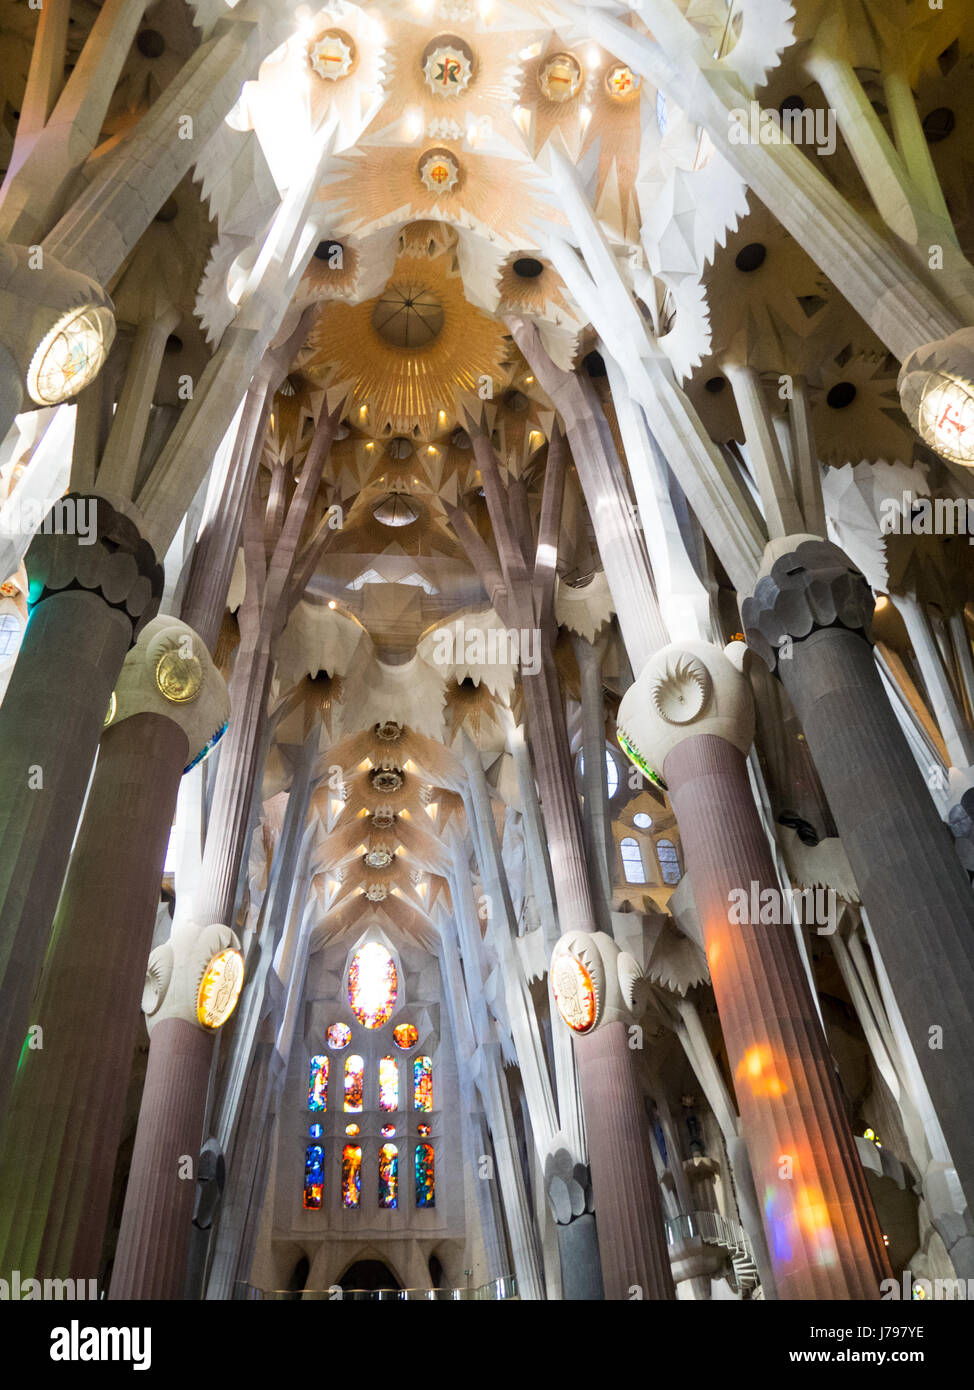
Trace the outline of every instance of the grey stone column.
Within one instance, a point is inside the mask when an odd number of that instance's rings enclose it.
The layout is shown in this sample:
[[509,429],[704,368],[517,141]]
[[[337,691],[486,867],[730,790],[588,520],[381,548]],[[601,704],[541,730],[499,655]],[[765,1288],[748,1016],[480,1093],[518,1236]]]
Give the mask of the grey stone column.
[[[0,1149],[0,1269],[20,1269],[23,1277],[97,1277],[139,1018],[139,1003],[159,897],[159,887],[180,776],[228,716],[229,704],[224,683],[195,633],[173,618],[161,617],[149,624],[126,659],[117,684],[115,717],[102,737],[99,756],[57,912],[32,1016],[44,1029],[44,1048],[27,1052],[17,1074]],[[166,677],[160,685],[158,669],[166,661]]]
[[72,494],[57,503],[49,516],[67,522],[67,501],[91,500],[87,520],[95,520],[90,544],[85,534],[37,534],[26,555],[32,610],[22,647],[0,710],[0,1070],[0,1110],[3,1114],[30,1020],[30,999],[37,979],[111,694],[125,655],[141,627],[154,616],[162,592],[163,570],[135,525],[102,498],[82,499]]
[[796,536],[772,546],[753,596],[743,602],[743,619],[750,644],[779,675],[800,718],[861,893],[861,897],[969,1205],[974,1205],[974,896],[884,692],[869,643],[874,600],[866,580],[838,548],[815,537]]

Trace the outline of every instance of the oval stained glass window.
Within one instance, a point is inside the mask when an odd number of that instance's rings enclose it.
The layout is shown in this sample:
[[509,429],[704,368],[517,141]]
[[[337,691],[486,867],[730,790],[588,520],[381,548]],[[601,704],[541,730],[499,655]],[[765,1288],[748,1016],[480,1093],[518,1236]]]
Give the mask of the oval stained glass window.
[[348,1046],[351,1038],[351,1029],[345,1024],[340,1022],[330,1025],[327,1031],[327,1045],[333,1050],[340,1050]]
[[416,1045],[418,1038],[418,1031],[415,1025],[410,1023],[403,1023],[396,1026],[393,1031],[394,1042],[401,1050],[407,1050]]
[[431,1136],[431,1125],[424,1123],[419,1123],[417,1127],[417,1132],[421,1138],[427,1138]]
[[388,1022],[396,1002],[398,990],[398,978],[395,963],[389,951],[378,942],[368,942],[355,952],[349,971],[348,984],[348,1002],[358,1022],[368,1029],[378,1029]]
[[358,1136],[360,1132],[360,1126],[354,1122],[345,1126],[345,1134],[350,1137]]
[[381,1128],[380,1134],[384,1138],[394,1138],[396,1134],[396,1127],[393,1125],[386,1125]]

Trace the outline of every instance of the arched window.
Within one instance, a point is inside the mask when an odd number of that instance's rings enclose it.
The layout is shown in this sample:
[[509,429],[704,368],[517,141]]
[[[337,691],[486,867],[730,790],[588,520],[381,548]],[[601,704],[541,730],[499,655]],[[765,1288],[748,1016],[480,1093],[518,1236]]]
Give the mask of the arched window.
[[342,1166],[342,1198],[343,1206],[347,1208],[358,1208],[360,1201],[362,1149],[359,1145],[346,1144],[343,1149]]
[[364,1064],[363,1058],[356,1054],[352,1054],[346,1059],[344,1073],[344,1111],[349,1112],[361,1112],[363,1108]]
[[646,812],[638,812],[633,817],[633,823],[635,827],[642,830],[646,830],[652,828],[652,819]]
[[435,1207],[435,1175],[433,1146],[428,1143],[419,1143],[415,1149],[415,1202],[417,1208]]
[[666,885],[674,885],[679,883],[681,875],[677,851],[672,841],[662,838],[657,841],[656,848],[663,881]]
[[645,870],[639,845],[635,839],[631,837],[622,838],[620,846],[621,855],[626,882],[640,884],[646,882]]
[[306,1147],[305,1177],[303,1199],[303,1205],[305,1209],[314,1210],[320,1209],[322,1202],[323,1178],[323,1147],[319,1144],[313,1144]]
[[398,1150],[396,1144],[384,1143],[379,1149],[379,1207],[386,1209],[393,1209],[398,1207]]
[[381,1110],[389,1112],[397,1110],[399,1103],[398,1067],[394,1058],[387,1056],[379,1060],[379,1106]]
[[321,1055],[317,1055],[310,1058],[308,1100],[308,1109],[312,1111],[326,1111],[327,1103],[328,1057]]
[[419,1056],[414,1059],[413,1067],[414,1085],[414,1110],[420,1112],[431,1112],[433,1108],[432,1075],[432,1063],[429,1057]]
[[[610,800],[619,788],[619,769],[614,757],[607,748],[605,754],[605,763],[607,794]],[[584,777],[584,751],[579,755],[578,766],[579,774]]]

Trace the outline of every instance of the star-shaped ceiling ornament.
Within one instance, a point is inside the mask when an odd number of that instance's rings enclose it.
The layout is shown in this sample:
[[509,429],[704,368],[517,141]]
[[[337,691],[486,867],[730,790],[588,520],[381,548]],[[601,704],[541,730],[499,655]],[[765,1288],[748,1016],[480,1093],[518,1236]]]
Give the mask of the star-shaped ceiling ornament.
[[446,151],[434,150],[424,155],[420,163],[420,177],[425,187],[433,194],[439,196],[452,190],[457,184],[459,177],[459,167],[455,159]]
[[310,65],[320,78],[331,81],[336,81],[348,75],[355,61],[355,47],[351,37],[337,29],[327,30],[310,44],[308,56]]
[[472,77],[472,66],[471,57],[465,45],[453,40],[445,40],[426,55],[423,65],[423,70],[426,84],[432,92],[438,96],[453,98],[461,95],[469,88]]

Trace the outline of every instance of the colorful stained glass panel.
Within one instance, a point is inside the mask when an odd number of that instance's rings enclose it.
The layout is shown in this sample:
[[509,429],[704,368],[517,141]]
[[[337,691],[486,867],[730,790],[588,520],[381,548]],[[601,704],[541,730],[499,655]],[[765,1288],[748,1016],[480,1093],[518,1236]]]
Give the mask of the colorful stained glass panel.
[[431,1058],[421,1056],[415,1058],[413,1064],[414,1086],[414,1110],[421,1112],[429,1112],[433,1111],[432,1067]]
[[428,1138],[431,1134],[431,1125],[424,1123],[419,1123],[417,1127],[418,1133],[421,1138]]
[[418,1031],[415,1025],[410,1023],[404,1023],[396,1026],[393,1031],[394,1042],[400,1049],[407,1050],[415,1045],[418,1040]]
[[395,963],[387,949],[377,942],[368,942],[355,953],[349,970],[348,989],[348,1000],[356,1019],[366,1028],[376,1029],[388,1022],[396,1002],[398,990],[398,978]]
[[384,1138],[393,1138],[396,1134],[396,1127],[393,1125],[386,1125],[381,1128],[380,1134]]
[[314,1123],[309,1126],[309,1136],[313,1139],[317,1139],[322,1137],[323,1129],[322,1125],[319,1123]]
[[386,1143],[379,1148],[379,1207],[386,1209],[393,1209],[398,1207],[398,1150],[396,1144]]
[[415,1191],[417,1208],[431,1207],[435,1206],[435,1186],[434,1153],[432,1145],[428,1143],[421,1143],[415,1147]]
[[344,1111],[354,1113],[361,1112],[363,1108],[364,1062],[360,1055],[352,1054],[346,1059],[344,1071]]
[[347,1024],[341,1023],[336,1023],[329,1026],[327,1033],[327,1045],[333,1050],[341,1050],[349,1044],[351,1037],[351,1031]]
[[327,1103],[328,1057],[321,1055],[316,1055],[310,1058],[308,1100],[308,1109],[312,1111],[326,1111]]
[[342,1203],[345,1208],[358,1208],[360,1201],[362,1149],[357,1145],[346,1145],[343,1150],[342,1165]]
[[397,1062],[391,1057],[387,1056],[379,1060],[379,1105],[381,1110],[388,1112],[397,1110],[399,1102],[398,1069]]
[[321,1145],[307,1145],[306,1152],[305,1173],[303,1197],[303,1205],[305,1209],[314,1210],[320,1209],[322,1200],[323,1180],[323,1149]]

